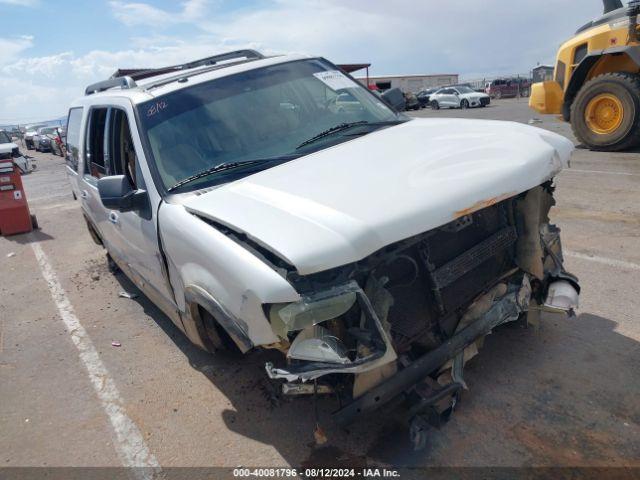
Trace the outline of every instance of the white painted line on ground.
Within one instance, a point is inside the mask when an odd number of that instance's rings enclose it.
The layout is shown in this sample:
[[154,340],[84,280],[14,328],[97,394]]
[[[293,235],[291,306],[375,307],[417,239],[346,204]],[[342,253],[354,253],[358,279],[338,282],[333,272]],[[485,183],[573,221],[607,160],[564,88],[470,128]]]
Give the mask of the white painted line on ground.
[[79,353],[80,358],[86,369],[95,391],[98,396],[115,432],[114,444],[123,466],[128,467],[138,467],[131,472],[140,480],[154,478],[155,474],[160,471],[160,464],[150,451],[139,429],[129,416],[125,412],[123,400],[112,378],[106,368],[86,331],[75,314],[74,309],[39,243],[33,237],[31,245],[41,270],[42,275],[47,283],[54,302],[71,338]]
[[625,176],[640,176],[640,174],[623,172],[604,171],[592,170],[584,170],[580,169],[568,168],[569,169],[564,169],[563,172],[589,173],[600,174],[620,175]]
[[564,250],[563,253],[565,256],[591,261],[618,268],[640,271],[640,264],[614,259],[592,255],[585,254],[568,250]]

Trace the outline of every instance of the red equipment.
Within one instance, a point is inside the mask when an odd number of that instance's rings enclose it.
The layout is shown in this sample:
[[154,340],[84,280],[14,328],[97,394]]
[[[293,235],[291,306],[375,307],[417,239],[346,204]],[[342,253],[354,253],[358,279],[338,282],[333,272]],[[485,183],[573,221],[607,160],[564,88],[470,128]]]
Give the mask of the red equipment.
[[23,188],[19,168],[10,160],[6,161],[0,161],[0,234],[4,236],[30,232],[37,227],[35,216],[31,215]]

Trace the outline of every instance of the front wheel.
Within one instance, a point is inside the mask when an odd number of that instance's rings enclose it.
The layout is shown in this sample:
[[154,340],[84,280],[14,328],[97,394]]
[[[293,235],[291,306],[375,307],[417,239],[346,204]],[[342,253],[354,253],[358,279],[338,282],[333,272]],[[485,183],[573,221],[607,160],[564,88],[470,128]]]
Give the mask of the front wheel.
[[431,108],[434,110],[439,110],[440,108],[439,104],[438,102],[434,100],[435,101],[431,101]]
[[460,108],[462,109],[466,109],[469,108],[469,102],[465,99],[463,99],[460,104]]
[[584,84],[578,93],[571,107],[571,123],[574,133],[580,142],[592,149],[604,151],[616,151],[625,150],[640,144],[640,75],[624,72],[617,72],[597,76]]

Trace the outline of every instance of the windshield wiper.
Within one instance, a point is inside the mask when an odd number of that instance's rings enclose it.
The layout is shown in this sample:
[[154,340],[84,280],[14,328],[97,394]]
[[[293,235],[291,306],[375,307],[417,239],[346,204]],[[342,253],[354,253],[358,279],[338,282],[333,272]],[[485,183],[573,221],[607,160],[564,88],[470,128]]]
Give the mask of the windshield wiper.
[[328,129],[318,134],[303,142],[295,148],[296,150],[300,149],[321,139],[339,132],[359,126],[377,126],[392,125],[402,123],[402,120],[394,120],[390,121],[382,121],[378,122],[360,121],[342,123]]
[[197,180],[211,175],[217,173],[225,171],[233,170],[251,165],[285,161],[299,157],[299,155],[291,155],[287,156],[284,156],[260,159],[224,163],[207,169],[197,173],[182,180],[167,189],[169,193],[185,185]]

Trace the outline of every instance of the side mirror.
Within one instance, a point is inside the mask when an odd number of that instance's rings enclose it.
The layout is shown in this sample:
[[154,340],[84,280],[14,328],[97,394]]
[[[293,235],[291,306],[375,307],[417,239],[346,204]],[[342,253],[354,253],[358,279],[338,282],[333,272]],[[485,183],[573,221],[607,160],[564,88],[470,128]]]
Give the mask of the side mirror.
[[103,204],[106,208],[122,212],[137,211],[144,213],[150,210],[148,195],[146,190],[134,190],[128,179],[125,175],[118,175],[114,176],[103,177],[99,179],[97,185],[100,197]]
[[455,97],[456,96],[459,96],[459,92],[455,91],[457,92],[454,92]]

